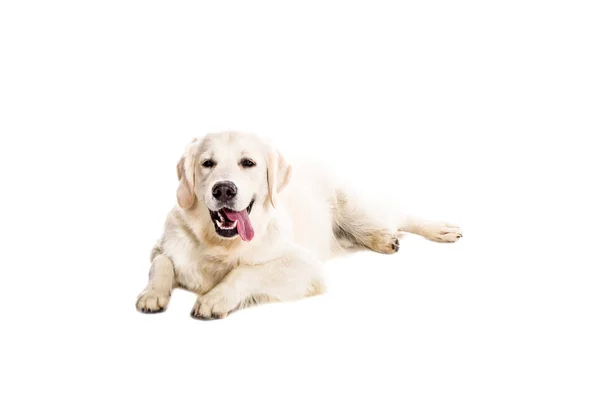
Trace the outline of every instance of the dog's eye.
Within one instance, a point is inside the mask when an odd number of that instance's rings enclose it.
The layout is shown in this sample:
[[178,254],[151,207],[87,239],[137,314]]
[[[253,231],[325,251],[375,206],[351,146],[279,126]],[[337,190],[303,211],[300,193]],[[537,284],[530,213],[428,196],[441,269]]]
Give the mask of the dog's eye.
[[256,163],[250,159],[246,158],[245,158],[240,161],[240,165],[245,168],[248,168],[256,166]]
[[216,163],[211,159],[207,159],[209,160],[205,160],[202,164],[202,166],[206,168],[210,168],[214,167]]

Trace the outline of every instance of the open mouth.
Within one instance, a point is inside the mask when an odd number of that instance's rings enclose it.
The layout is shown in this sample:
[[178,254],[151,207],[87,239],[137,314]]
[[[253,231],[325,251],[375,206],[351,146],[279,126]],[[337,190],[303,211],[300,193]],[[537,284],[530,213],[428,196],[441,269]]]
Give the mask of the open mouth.
[[249,217],[254,202],[254,198],[244,210],[236,211],[224,207],[216,211],[211,210],[209,209],[211,218],[214,224],[216,233],[222,237],[231,238],[239,235],[242,240],[249,241],[254,237],[254,231],[251,223]]

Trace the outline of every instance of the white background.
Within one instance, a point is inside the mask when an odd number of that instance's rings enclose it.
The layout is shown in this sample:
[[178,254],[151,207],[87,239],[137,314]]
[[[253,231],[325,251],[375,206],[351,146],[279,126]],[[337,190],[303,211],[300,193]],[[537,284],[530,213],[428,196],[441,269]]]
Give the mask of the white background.
[[[567,1],[271,2],[43,1],[4,1],[0,6],[0,85],[1,263],[0,398],[41,398],[258,398],[549,399],[598,399],[600,395],[598,152],[600,97],[600,15],[593,2]],[[146,316],[135,311],[134,300],[146,283],[150,251],[175,200],[175,164],[191,137],[223,129],[244,130],[271,137],[282,149],[327,158],[367,193],[421,216],[459,223],[465,235],[456,245],[441,245],[412,236],[402,240],[400,253],[391,257],[364,252],[336,260],[325,266],[330,288],[328,295],[299,302],[255,307],[211,323],[189,318],[195,296],[176,290],[167,313]]]

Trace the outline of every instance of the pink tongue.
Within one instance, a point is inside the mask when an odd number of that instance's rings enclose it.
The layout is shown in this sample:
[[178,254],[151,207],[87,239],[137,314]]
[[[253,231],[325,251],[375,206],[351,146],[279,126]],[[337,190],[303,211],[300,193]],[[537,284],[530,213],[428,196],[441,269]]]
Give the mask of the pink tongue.
[[235,211],[223,210],[228,219],[234,222],[237,221],[237,230],[242,240],[247,241],[251,241],[254,235],[254,231],[249,218],[248,214],[246,210],[239,211]]

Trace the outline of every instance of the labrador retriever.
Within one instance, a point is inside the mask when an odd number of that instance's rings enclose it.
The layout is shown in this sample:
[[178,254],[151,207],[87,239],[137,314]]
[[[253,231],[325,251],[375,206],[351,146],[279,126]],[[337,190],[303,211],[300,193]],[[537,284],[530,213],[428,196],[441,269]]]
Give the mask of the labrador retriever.
[[259,303],[298,299],[323,293],[326,288],[320,271],[322,263],[342,250],[352,248],[366,248],[380,253],[391,254],[398,251],[400,232],[410,232],[438,242],[456,242],[462,235],[460,228],[450,224],[427,221],[412,217],[399,217],[391,229],[372,216],[368,208],[338,185],[321,170],[314,167],[296,168],[292,177],[292,168],[277,150],[252,134],[236,132],[222,132],[195,139],[189,143],[177,166],[179,185],[177,191],[177,206],[168,214],[162,237],[151,252],[151,265],[148,284],[138,297],[136,306],[139,311],[146,313],[162,312],[167,308],[173,288],[179,287],[196,293],[198,297],[191,313],[192,317],[202,319],[223,318],[233,311]]

